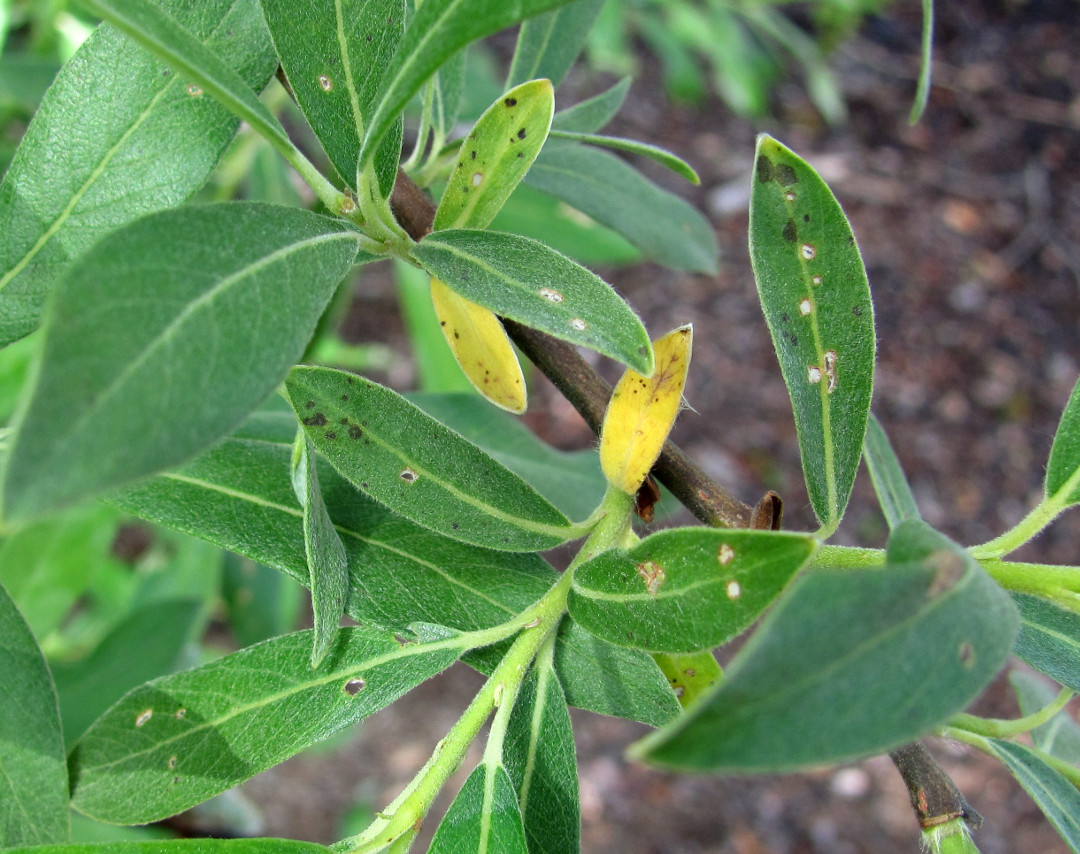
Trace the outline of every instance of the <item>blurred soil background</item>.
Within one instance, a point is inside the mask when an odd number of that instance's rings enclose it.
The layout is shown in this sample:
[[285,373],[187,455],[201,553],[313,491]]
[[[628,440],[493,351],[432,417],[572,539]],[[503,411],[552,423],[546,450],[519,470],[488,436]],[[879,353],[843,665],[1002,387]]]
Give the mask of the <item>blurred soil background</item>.
[[[1070,0],[1003,2],[958,1],[938,4],[932,91],[922,122],[908,125],[919,61],[920,8],[916,2],[896,3],[864,24],[830,59],[850,112],[845,126],[828,127],[796,78],[775,90],[769,121],[740,119],[714,97],[697,106],[673,104],[660,83],[660,67],[646,51],[625,108],[608,131],[666,146],[688,160],[701,173],[701,187],[692,187],[645,163],[647,174],[699,205],[715,225],[721,248],[721,270],[715,277],[678,273],[650,264],[601,271],[641,314],[654,335],[690,321],[696,330],[687,401],[674,438],[720,482],[750,504],[771,488],[785,500],[785,528],[815,528],[804,488],[790,407],[755,294],[745,239],[755,134],[770,132],[809,160],[824,175],[850,216],[868,271],[876,303],[879,355],[874,405],[910,477],[924,517],[963,544],[982,543],[1018,521],[1040,495],[1043,469],[1058,418],[1080,371],[1080,29],[1080,3]],[[645,727],[577,712],[584,851],[594,854],[913,854],[920,840],[903,784],[887,757],[796,776],[722,779],[664,774],[625,762],[622,751]],[[378,807],[390,800],[421,764],[480,684],[477,675],[459,666],[365,723],[348,747],[325,757],[302,756],[247,784],[243,791],[265,807],[266,832],[331,841],[343,814],[358,801]],[[986,823],[975,837],[984,854],[1055,854],[1068,849],[1026,795],[997,763],[958,745],[929,743]],[[407,350],[390,282],[366,278],[350,319],[350,334]],[[534,377],[529,425],[564,449],[589,447],[594,441],[582,421],[542,377]],[[887,531],[862,472],[837,542],[880,546]],[[1080,556],[1080,518],[1067,515],[1017,558],[1075,564]],[[977,711],[997,716],[1017,713],[1003,678],[979,700]],[[560,91],[588,96],[610,84],[612,79],[577,70]],[[399,389],[416,382],[410,364],[400,361],[387,374]],[[597,365],[615,380],[613,365]]]
[[[785,500],[785,528],[815,528],[803,484],[789,403],[756,297],[746,245],[748,200],[755,135],[768,131],[810,161],[830,184],[853,222],[876,301],[879,354],[874,407],[896,448],[927,520],[965,545],[985,541],[1017,522],[1037,500],[1056,422],[1080,371],[1080,9],[1078,0],[959,0],[938,4],[932,91],[926,115],[915,127],[907,124],[919,65],[920,3],[902,0],[870,19],[829,58],[849,112],[845,125],[827,125],[795,76],[773,91],[769,120],[741,119],[713,95],[696,105],[672,103],[656,59],[645,50],[627,104],[608,132],[665,146],[691,162],[703,179],[695,188],[646,163],[642,170],[695,203],[713,222],[722,250],[718,276],[681,274],[648,263],[599,271],[626,296],[654,335],[693,322],[695,342],[687,400],[674,437],[716,479],[749,504],[772,488]],[[574,712],[581,775],[582,849],[595,854],[914,854],[920,837],[901,779],[887,758],[784,777],[719,779],[660,773],[625,761],[622,751],[647,728],[627,722]],[[349,732],[250,781],[240,791],[257,809],[250,827],[261,834],[330,842],[356,831],[410,779],[480,686],[478,674],[458,665]],[[983,854],[1057,854],[1068,849],[1025,794],[997,763],[955,744],[929,743],[986,823],[975,837]],[[385,343],[396,355],[409,352],[387,264],[366,270],[346,324],[352,340]],[[595,443],[582,421],[542,377],[534,376],[528,424],[562,448],[585,448]],[[887,532],[865,474],[861,474],[837,543],[880,546]],[[1067,515],[1016,557],[1034,561],[1080,563],[1080,516]],[[560,91],[560,107],[604,89],[614,79],[579,67]],[[1006,680],[997,680],[975,706],[983,714],[1016,714]],[[414,365],[405,357],[394,359],[380,378],[405,391],[417,385]],[[210,820],[205,811],[175,821],[205,830]],[[492,45],[505,59],[513,38]],[[614,381],[614,365],[597,364]]]

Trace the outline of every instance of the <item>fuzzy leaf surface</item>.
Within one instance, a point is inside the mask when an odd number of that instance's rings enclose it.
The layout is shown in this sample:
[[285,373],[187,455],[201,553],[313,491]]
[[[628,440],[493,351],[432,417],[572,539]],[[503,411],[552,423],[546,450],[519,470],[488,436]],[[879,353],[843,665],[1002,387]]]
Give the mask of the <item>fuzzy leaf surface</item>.
[[652,373],[653,362],[651,345],[641,321],[609,285],[587,269],[542,243],[512,234],[469,229],[433,232],[412,249],[411,254],[424,268],[467,299],[503,316],[611,357],[644,374]]
[[[379,76],[371,70],[385,68],[405,32],[406,0],[260,0],[274,43],[295,98],[339,175],[347,185],[355,187],[357,162],[366,122],[373,115]],[[392,133],[384,142],[377,157],[380,186],[385,196],[392,190],[400,154],[400,139]]]
[[1020,613],[1020,629],[1013,651],[1017,657],[1074,691],[1080,692],[1080,616],[1039,597],[1027,594],[1014,593],[1013,598]]
[[225,435],[266,398],[303,352],[328,301],[356,255],[356,238],[335,222],[299,209],[240,202],[220,205],[185,207],[148,216],[108,236],[83,256],[61,281],[47,318],[44,352],[31,398],[20,421],[3,483],[3,506],[8,518],[29,517],[125,484],[182,461]]
[[[187,81],[109,25],[95,31],[58,75],[29,126],[0,188],[0,346],[27,334],[38,325],[46,294],[68,262],[110,231],[138,217],[179,204],[201,187],[233,136],[239,120],[210,98],[190,95]],[[198,3],[164,0],[162,5],[211,50],[230,64],[249,88],[261,88],[272,75],[277,61],[255,0],[210,0]]]
[[303,526],[306,556],[309,572],[313,618],[314,642],[311,658],[312,668],[317,667],[333,643],[348,595],[349,577],[346,551],[328,513],[320,487],[314,447],[301,430],[294,446],[292,475],[294,491],[303,509]]
[[315,447],[339,473],[371,497],[398,513],[445,536],[484,547],[510,551],[536,551],[556,546],[578,535],[565,516],[526,483],[460,435],[443,426],[395,392],[356,375],[328,368],[295,368],[285,384],[289,397]]
[[908,519],[919,519],[920,515],[910,486],[887,436],[878,419],[871,412],[864,442],[864,457],[879,503],[890,529]]
[[508,84],[512,85],[539,78],[548,78],[556,88],[579,56],[604,0],[574,0],[565,5],[528,20],[521,25],[515,50],[508,76]]
[[0,705],[0,802],[0,847],[42,844],[67,841],[69,832],[68,785],[66,761],[56,691],[45,659],[30,629],[5,589],[0,584],[0,677],[5,687],[4,701]]
[[1048,497],[1060,494],[1065,506],[1080,502],[1080,381],[1074,388],[1060,420],[1052,445],[1045,478],[1045,492]]
[[1080,852],[1080,793],[1074,785],[1059,772],[1047,763],[1034,751],[1024,745],[998,739],[989,739],[989,743],[995,755],[1001,760],[1054,826],[1073,852]]
[[428,413],[481,447],[497,460],[523,478],[572,519],[586,518],[599,504],[605,491],[605,482],[594,451],[564,452],[553,447],[540,439],[517,419],[505,414],[492,412],[490,407],[471,394],[411,394],[408,398]]
[[410,22],[400,44],[383,72],[375,99],[377,109],[369,121],[360,156],[361,165],[374,154],[375,148],[408,103],[429,77],[467,45],[530,17],[565,4],[568,0],[429,0],[421,6]]
[[429,854],[526,854],[528,850],[521,816],[514,787],[504,767],[483,763],[472,772],[440,823],[429,849]]
[[760,300],[794,410],[805,479],[812,507],[826,531],[833,531],[843,515],[861,458],[872,393],[876,341],[870,290],[862,260],[846,216],[828,187],[806,162],[772,138],[762,134],[758,141],[750,207],[750,253]]
[[[350,578],[347,613],[358,621],[397,631],[414,622],[437,623],[465,631],[487,628],[506,621],[540,598],[558,576],[538,555],[495,552],[443,538],[395,514],[365,496],[321,460],[318,475],[326,504],[347,552]],[[202,538],[275,568],[308,587],[310,583],[302,525],[302,511],[293,492],[288,470],[296,418],[290,413],[257,413],[231,437],[177,471],[166,473],[114,496],[112,502],[132,513]]]
[[653,534],[629,551],[614,550],[602,553],[576,570],[568,604],[571,617],[597,636],[619,645],[656,652],[693,652],[715,648],[745,630],[780,594],[817,547],[809,536],[773,532],[685,527]]
[[528,184],[558,198],[622,235],[651,259],[675,269],[714,273],[717,269],[717,241],[711,225],[705,217],[687,202],[659,187],[617,156],[590,146],[566,146],[540,155],[525,180]]
[[517,795],[530,851],[542,851],[548,854],[578,854],[580,847],[580,812],[575,742],[565,697],[556,673],[549,660],[537,662],[522,687],[508,725],[503,760]]
[[360,627],[344,628],[320,669],[310,668],[311,631],[298,632],[249,647],[198,668],[158,679],[134,689],[95,722],[71,751],[74,808],[89,816],[114,823],[145,823],[176,814],[223,791],[381,709],[412,688],[449,666],[461,654],[460,642],[445,630],[430,626],[423,641],[401,645],[392,634]]
[[1016,611],[1007,595],[964,550],[917,520],[898,525],[889,540],[886,567],[858,571],[817,569],[803,576],[769,614],[727,670],[723,682],[675,723],[634,746],[636,756],[651,763],[679,769],[721,772],[772,772],[843,760],[885,751],[923,735],[966,706],[999,670],[1009,652],[1017,625]]
[[433,229],[468,228],[486,228],[528,171],[547,138],[554,110],[554,94],[550,80],[539,79],[527,82],[513,88],[496,100],[477,121],[462,143],[448,183],[435,214]]

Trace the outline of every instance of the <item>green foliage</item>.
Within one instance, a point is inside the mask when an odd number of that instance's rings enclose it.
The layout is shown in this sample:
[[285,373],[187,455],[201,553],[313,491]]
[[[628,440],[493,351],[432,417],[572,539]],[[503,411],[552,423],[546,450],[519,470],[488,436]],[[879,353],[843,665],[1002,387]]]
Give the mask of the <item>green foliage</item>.
[[[374,713],[460,659],[486,677],[482,688],[404,791],[335,852],[406,851],[474,741],[484,738],[484,753],[438,826],[431,851],[575,852],[581,843],[577,767],[569,706],[639,721],[658,730],[632,748],[635,758],[670,768],[721,773],[787,770],[879,753],[934,733],[968,742],[1003,761],[1077,851],[1080,730],[1061,710],[1080,685],[1080,569],[1003,561],[1080,497],[1080,405],[1074,391],[1053,443],[1043,499],[1021,523],[988,543],[963,549],[923,522],[896,454],[870,412],[875,358],[874,306],[853,233],[838,201],[808,162],[768,136],[759,140],[750,213],[751,253],[761,302],[791,399],[809,495],[822,527],[812,534],[688,527],[637,536],[633,495],[657,449],[635,468],[637,432],[666,435],[678,406],[690,342],[672,359],[613,288],[582,264],[645,257],[685,271],[717,269],[713,227],[692,206],[644,177],[631,160],[647,156],[696,182],[691,166],[657,146],[602,133],[627,96],[628,80],[576,105],[556,91],[602,12],[599,0],[336,0],[204,2],[83,0],[107,21],[56,76],[0,188],[0,344],[27,338],[0,357],[0,387],[20,400],[3,411],[0,558],[0,673],[14,701],[0,705],[0,848],[45,843],[47,852],[250,854],[330,850],[289,840],[68,843],[70,808],[110,823],[150,823],[197,805]],[[439,339],[441,315],[427,305],[430,276],[490,321],[515,369],[497,314],[573,401],[597,422],[604,392],[564,345],[587,347],[632,369],[604,426],[605,479],[595,451],[559,452],[472,393],[404,396],[361,375],[318,363],[344,350],[336,329],[355,268],[389,258],[400,268],[414,337]],[[729,99],[756,110],[761,41],[781,40],[804,67],[819,107],[836,115],[817,48],[771,6],[727,8],[709,17],[680,2],[665,13],[677,30],[649,34],[675,65],[687,47],[715,52]],[[891,533],[883,550],[832,546],[864,455]],[[1013,652],[1066,689],[1015,677],[1023,717],[995,722],[962,712]],[[470,91],[473,42],[522,21],[505,92]],[[485,365],[445,371],[446,346],[421,348],[425,385],[441,392],[483,385]],[[185,204],[224,155],[217,194],[245,184],[260,201]],[[212,613],[226,617],[239,650],[195,648]],[[295,145],[286,129],[303,119],[325,152],[327,175]],[[957,819],[926,839],[938,851],[972,844]],[[280,121],[286,89],[258,95],[279,63],[299,108]],[[301,587],[310,589],[314,630],[295,632]],[[581,540],[561,574],[540,553]],[[713,650],[746,635],[725,674]],[[401,162],[403,127],[417,127],[414,151]],[[251,129],[231,154],[223,155],[241,119]],[[129,524],[133,516],[197,538]],[[491,106],[465,131],[457,119]],[[130,537],[147,541],[122,557]]]

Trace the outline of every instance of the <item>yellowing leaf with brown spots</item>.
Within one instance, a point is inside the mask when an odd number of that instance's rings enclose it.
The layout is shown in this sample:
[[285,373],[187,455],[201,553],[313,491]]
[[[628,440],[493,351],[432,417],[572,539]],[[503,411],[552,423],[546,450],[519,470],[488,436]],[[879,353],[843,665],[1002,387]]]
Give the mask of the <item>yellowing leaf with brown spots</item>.
[[472,385],[492,403],[515,414],[524,412],[527,405],[527,393],[520,364],[499,319],[491,311],[463,298],[437,278],[431,277],[432,301],[443,332],[454,356]]
[[600,455],[603,472],[610,483],[631,495],[637,491],[657,458],[670,431],[680,407],[691,351],[692,327],[687,325],[671,332],[653,343],[656,369],[650,378],[628,369],[615,388],[605,416],[600,447]]

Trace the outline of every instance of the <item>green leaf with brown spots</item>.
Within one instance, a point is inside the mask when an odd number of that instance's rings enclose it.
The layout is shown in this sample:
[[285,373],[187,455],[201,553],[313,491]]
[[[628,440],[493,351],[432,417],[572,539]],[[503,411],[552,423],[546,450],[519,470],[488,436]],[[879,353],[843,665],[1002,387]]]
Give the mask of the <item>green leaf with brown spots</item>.
[[[405,32],[406,0],[260,0],[281,64],[297,102],[342,180],[355,189],[358,155],[368,119],[374,114],[379,77],[371,70],[385,68]],[[400,156],[401,135],[392,133],[383,142],[376,157],[381,192],[388,197],[393,187]]]
[[569,0],[426,0],[417,10],[393,56],[383,71],[375,101],[378,106],[368,125],[360,156],[361,168],[373,155],[377,146],[411,99],[437,70],[471,42],[484,38],[525,19],[565,4]]
[[331,369],[295,367],[285,384],[288,396],[314,446],[344,478],[377,501],[418,524],[456,540],[505,551],[530,551],[548,549],[584,534],[528,484],[463,437],[436,421],[392,390],[355,375]]
[[[47,293],[68,262],[112,230],[140,216],[177,205],[193,194],[204,182],[232,138],[239,120],[211,98],[190,93],[190,80],[175,73],[110,25],[96,30],[58,74],[26,132],[0,187],[0,346],[15,340],[37,328]],[[184,0],[162,0],[161,6],[238,73],[249,88],[261,88],[272,75],[277,61],[257,5],[253,0],[207,0],[195,4]]]
[[486,228],[525,175],[546,140],[554,111],[554,94],[550,81],[542,79],[524,83],[506,92],[487,109],[461,144],[457,160],[435,215],[433,229],[468,228]]
[[314,629],[314,643],[311,656],[311,667],[317,667],[331,646],[336,635],[348,596],[349,580],[347,556],[343,543],[328,513],[320,488],[314,447],[301,428],[297,434],[292,457],[292,476],[294,491],[303,509],[303,525],[306,557],[309,571]]
[[817,173],[806,162],[772,138],[763,134],[758,141],[750,207],[750,253],[761,303],[793,406],[807,491],[825,535],[834,531],[843,515],[861,458],[872,394],[876,341],[869,283],[851,228],[837,200]]
[[1019,622],[1010,598],[966,551],[919,520],[908,520],[895,527],[887,546],[887,566],[856,570],[815,568],[805,573],[767,615],[726,671],[724,680],[675,722],[635,745],[633,755],[654,764],[685,770],[731,773],[784,771],[881,753],[933,731],[973,700],[1006,662]]
[[98,719],[75,745],[69,759],[73,787],[72,805],[85,815],[111,823],[134,824],[160,820],[194,806],[378,711],[417,685],[448,667],[462,653],[462,642],[458,635],[436,626],[416,626],[416,639],[403,644],[393,634],[362,627],[343,628],[319,670],[312,671],[309,661],[313,640],[311,630],[290,634],[242,650],[191,670],[154,680],[131,691]]
[[585,268],[542,243],[516,235],[470,229],[433,232],[412,248],[411,255],[430,273],[443,281],[465,298],[503,316],[606,355],[647,376],[653,372],[653,353],[647,332],[637,316],[609,285]]
[[56,690],[45,659],[29,627],[4,587],[0,584],[0,678],[5,686],[4,699],[0,706],[0,777],[3,794],[0,798],[0,847],[67,841],[69,834],[68,784],[63,738]]
[[706,650],[701,652],[672,654],[664,653],[656,653],[653,657],[660,668],[667,678],[682,707],[687,708],[723,679],[723,673],[712,651]]
[[186,207],[151,215],[109,235],[80,258],[59,284],[45,321],[45,344],[31,396],[19,420],[3,480],[3,511],[9,520],[34,516],[121,486],[185,460],[226,435],[267,398],[304,351],[333,292],[357,256],[357,238],[343,224],[296,208],[239,202],[219,205]]
[[692,652],[715,648],[748,628],[776,598],[817,548],[810,536],[767,531],[729,530],[687,527],[652,534],[629,551],[606,551],[576,569],[568,603],[571,617],[594,634],[612,643],[655,652]]

